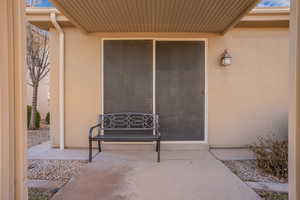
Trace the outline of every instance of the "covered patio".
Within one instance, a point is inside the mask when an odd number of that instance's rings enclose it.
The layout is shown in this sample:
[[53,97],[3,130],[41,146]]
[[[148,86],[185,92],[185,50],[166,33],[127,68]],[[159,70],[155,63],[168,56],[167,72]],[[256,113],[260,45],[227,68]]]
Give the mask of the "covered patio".
[[[255,9],[248,13],[257,1],[215,3],[203,1],[178,1],[174,4],[170,1],[138,1],[136,6],[126,1],[98,2],[90,1],[76,3],[67,1],[53,1],[57,9],[27,9],[28,20],[35,25],[50,31],[52,52],[51,93],[51,106],[52,116],[51,131],[53,147],[68,148],[82,148],[87,147],[85,132],[95,123],[99,114],[115,112],[137,112],[159,114],[163,142],[163,146],[168,142],[192,142],[202,146],[225,146],[229,147],[246,145],[255,140],[258,134],[272,128],[279,135],[287,130],[287,102],[286,90],[274,91],[273,85],[277,83],[287,88],[287,70],[282,66],[288,64],[288,9]],[[219,58],[226,48],[229,48],[235,60],[230,68],[220,67]],[[257,51],[266,52],[270,49],[274,49],[281,46],[276,52],[276,59],[267,58]],[[264,46],[260,41],[252,42],[257,37],[262,38],[269,34]],[[264,77],[269,76],[268,71],[277,74],[267,83]],[[259,78],[259,84],[264,87],[255,88],[253,80]],[[255,109],[246,109],[245,101]],[[255,134],[251,133],[251,127],[256,127]],[[281,76],[280,83],[276,80],[275,76]],[[275,92],[278,98],[269,98]],[[262,111],[257,118],[256,109]],[[271,29],[264,28],[270,22]],[[177,104],[169,104],[176,99]],[[268,107],[263,102],[271,102]],[[111,15],[111,13],[120,13],[120,15]],[[246,50],[248,59],[244,59]],[[255,26],[254,32],[250,27]],[[270,65],[277,69],[270,69]],[[187,11],[192,7],[191,13]],[[256,73],[261,75],[255,77]]]
[[[237,178],[208,152],[204,151],[167,151],[162,154],[162,160],[160,164],[153,162],[153,154],[146,151],[122,152],[105,152],[95,158],[95,162],[88,165],[85,170],[61,191],[54,199],[92,199],[103,199],[107,200],[124,199],[136,200],[169,199],[176,200],[187,199],[191,200],[196,199],[260,199],[256,194]],[[130,1],[115,0],[100,4],[99,1],[79,1],[53,0],[54,5],[78,28],[85,34],[101,36],[122,37],[164,37],[165,33],[172,32],[172,37],[198,37],[204,34],[225,34],[247,13],[257,4],[257,0],[196,1],[190,0],[189,7],[182,0],[174,4],[170,0],[140,1],[139,7],[130,7]],[[0,189],[1,199],[16,200],[26,200],[26,169],[25,98],[25,42],[25,33],[24,0],[5,0],[0,3],[1,7],[0,22],[3,29],[0,34],[5,42],[0,48],[1,61],[0,120],[1,141],[0,146]],[[300,180],[299,171],[299,151],[300,147],[298,134],[300,126],[299,119],[300,110],[298,105],[300,91],[299,87],[300,65],[299,53],[300,45],[299,35],[300,19],[300,2],[295,0],[292,3],[290,61],[290,99],[289,138],[290,158],[289,162],[290,200],[299,200],[299,184]],[[60,55],[59,60],[61,76],[59,87],[59,120],[60,148],[64,149],[65,116],[64,111],[64,34],[61,29],[60,36]],[[178,16],[176,9],[185,11],[183,16]],[[53,12],[52,17],[54,20],[57,13]],[[111,13],[123,13],[123,15],[113,14]],[[155,105],[151,110],[155,113]],[[103,112],[104,107],[98,109]]]

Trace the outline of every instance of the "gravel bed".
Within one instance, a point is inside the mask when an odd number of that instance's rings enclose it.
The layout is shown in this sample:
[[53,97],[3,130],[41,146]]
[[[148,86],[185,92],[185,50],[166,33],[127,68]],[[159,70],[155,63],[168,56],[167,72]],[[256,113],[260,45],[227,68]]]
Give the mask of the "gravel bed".
[[287,180],[281,180],[273,176],[266,174],[260,170],[256,168],[256,161],[254,160],[236,160],[238,161],[232,160],[228,160],[230,161],[222,161],[228,168],[242,180],[244,181],[263,182],[267,182],[274,183],[272,182],[282,183],[287,183]]
[[262,198],[264,200],[288,200],[288,195],[287,193],[283,193],[269,192],[260,191],[256,191]]
[[28,179],[50,180],[55,181],[60,181],[64,183],[68,182],[75,174],[79,173],[80,169],[87,163],[85,161],[81,161],[61,160],[29,160],[28,163]]
[[[63,185],[69,181],[73,176],[77,174],[80,170],[86,163],[85,161],[59,160],[28,160],[28,169],[27,173],[28,179],[35,180],[45,180],[61,182],[61,185]],[[46,142],[50,140],[49,131],[49,126],[43,123],[42,122],[40,130],[28,130],[28,148]],[[29,200],[50,200],[51,198],[57,191],[48,190],[40,188],[28,188],[28,194]]]
[[36,145],[43,143],[50,140],[49,132],[49,128],[47,127],[36,130],[28,130],[27,133],[28,137],[27,138],[28,149],[29,148]]
[[[262,171],[256,168],[256,161],[254,160],[225,160],[227,161],[222,161],[227,167],[243,181],[245,182],[249,181],[254,182],[259,182],[278,183],[287,183],[287,180],[281,180],[273,176],[266,174]],[[283,193],[264,191],[254,191],[257,193],[261,196],[263,200],[288,200],[288,195],[287,193]]]
[[55,193],[56,192],[47,191],[35,188],[28,188],[28,200],[50,200],[51,198]]

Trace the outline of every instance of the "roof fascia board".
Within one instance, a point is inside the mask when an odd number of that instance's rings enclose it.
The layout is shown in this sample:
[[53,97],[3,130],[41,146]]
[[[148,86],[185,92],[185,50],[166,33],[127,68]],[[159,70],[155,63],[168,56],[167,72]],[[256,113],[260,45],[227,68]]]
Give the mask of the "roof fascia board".
[[204,38],[216,36],[221,36],[221,34],[219,33],[196,33],[176,32],[178,33],[172,32],[122,32],[118,33],[112,32],[92,32],[94,33],[90,33],[87,35],[105,38]]
[[55,12],[53,13],[55,13],[59,14],[60,12],[55,8],[48,8],[50,7],[45,8],[31,7],[26,7],[26,14],[29,13],[33,15],[47,14]]
[[278,15],[281,14],[288,14],[290,13],[290,9],[287,7],[280,7],[274,8],[268,7],[270,8],[256,8],[251,11],[250,11],[249,15],[258,15],[263,14],[261,15],[274,14]]
[[287,15],[278,15],[280,16],[276,15],[278,16],[245,16],[241,21],[241,22],[250,21],[254,21],[252,22],[258,21],[256,22],[267,21],[265,22],[270,21],[289,21],[289,16]]

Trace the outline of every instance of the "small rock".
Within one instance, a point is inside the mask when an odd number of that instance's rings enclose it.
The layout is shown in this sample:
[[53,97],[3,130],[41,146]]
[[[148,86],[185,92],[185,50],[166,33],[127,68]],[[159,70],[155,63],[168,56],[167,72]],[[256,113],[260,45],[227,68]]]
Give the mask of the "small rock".
[[[85,163],[81,161],[67,160],[29,160],[28,162],[28,166],[32,166],[28,168],[28,179],[35,180],[42,180],[57,181],[66,183],[67,182],[75,175],[79,173],[80,169],[85,165],[87,165]],[[34,166],[33,168],[31,167]]]

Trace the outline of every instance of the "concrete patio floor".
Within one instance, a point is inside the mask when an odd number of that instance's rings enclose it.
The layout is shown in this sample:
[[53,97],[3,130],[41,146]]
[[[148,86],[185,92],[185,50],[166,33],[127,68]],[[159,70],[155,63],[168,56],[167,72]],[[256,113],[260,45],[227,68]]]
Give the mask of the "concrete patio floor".
[[246,148],[237,148],[233,149],[210,149],[210,151],[217,159],[222,160],[252,160],[256,159],[255,155],[250,149]]
[[219,161],[207,151],[203,150],[201,151],[163,151],[161,155],[161,163],[156,163],[156,153],[152,151],[108,151],[96,155],[92,163],[89,164],[61,190],[53,197],[53,200],[80,200],[84,199],[89,200],[242,200],[257,200],[261,198],[258,195],[237,177]]
[[[88,158],[88,153],[87,149],[67,149],[61,150],[58,148],[52,148],[50,142],[46,142],[32,147],[28,149],[28,159],[32,159],[51,160],[79,160],[86,161]],[[94,157],[97,153],[98,152],[94,149],[93,153]]]

